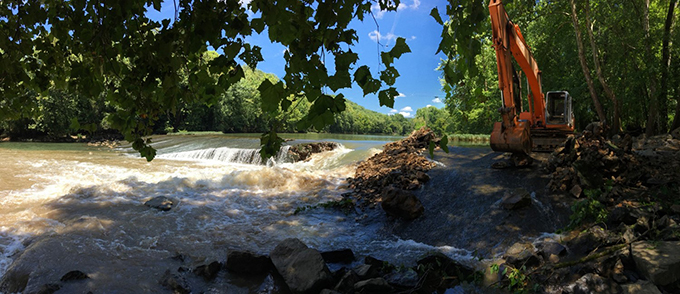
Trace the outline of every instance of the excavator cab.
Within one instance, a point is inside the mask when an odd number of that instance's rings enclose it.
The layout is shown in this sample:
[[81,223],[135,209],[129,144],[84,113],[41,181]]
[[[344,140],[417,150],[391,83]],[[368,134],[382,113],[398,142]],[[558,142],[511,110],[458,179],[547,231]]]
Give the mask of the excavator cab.
[[551,91],[547,92],[546,99],[546,125],[566,125],[569,127],[573,127],[573,122],[572,99],[567,91]]

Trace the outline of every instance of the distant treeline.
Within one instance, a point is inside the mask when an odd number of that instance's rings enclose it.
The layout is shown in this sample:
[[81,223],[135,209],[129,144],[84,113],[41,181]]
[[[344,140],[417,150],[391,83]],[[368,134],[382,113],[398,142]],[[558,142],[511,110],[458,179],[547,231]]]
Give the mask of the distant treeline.
[[[162,133],[184,131],[218,131],[226,133],[255,133],[266,132],[271,125],[277,124],[280,132],[305,132],[310,130],[298,128],[298,123],[305,113],[309,111],[310,103],[305,99],[299,99],[297,103],[291,106],[292,110],[274,117],[263,114],[258,86],[265,78],[274,81],[279,79],[274,75],[246,68],[245,78],[225,91],[217,102],[211,105],[198,102],[174,107],[174,111],[169,110],[160,116],[161,120],[154,122],[154,133]],[[56,139],[70,135],[104,133],[110,130],[109,115],[117,110],[107,104],[105,94],[93,99],[59,90],[53,90],[43,95],[28,93],[25,99],[33,99],[37,101],[33,117],[1,121],[0,128],[8,135],[14,137],[42,137]],[[432,107],[419,109],[414,118],[407,118],[400,114],[388,115],[366,109],[353,102],[346,100],[346,111],[335,116],[335,122],[322,131],[332,133],[404,135],[426,124],[440,134],[452,131],[449,116],[445,110]]]

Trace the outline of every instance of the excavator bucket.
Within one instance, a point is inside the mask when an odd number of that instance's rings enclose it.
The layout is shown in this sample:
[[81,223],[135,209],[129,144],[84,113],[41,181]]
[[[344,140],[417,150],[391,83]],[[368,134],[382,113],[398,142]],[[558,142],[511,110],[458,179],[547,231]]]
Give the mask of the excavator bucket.
[[496,122],[490,137],[490,146],[494,151],[530,154],[532,150],[532,140],[530,134],[528,122],[520,122],[515,126],[511,128],[505,128],[501,122]]

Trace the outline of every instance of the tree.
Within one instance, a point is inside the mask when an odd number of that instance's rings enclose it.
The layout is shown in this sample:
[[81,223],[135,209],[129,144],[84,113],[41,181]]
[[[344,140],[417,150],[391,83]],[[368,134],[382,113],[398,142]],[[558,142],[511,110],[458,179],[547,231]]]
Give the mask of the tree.
[[[346,109],[343,95],[332,96],[327,93],[357,84],[367,93],[377,93],[381,104],[391,107],[398,92],[392,87],[399,74],[393,66],[393,61],[411,50],[401,37],[391,49],[380,54],[384,69],[374,78],[368,66],[357,64],[358,56],[351,49],[357,40],[356,32],[347,26],[353,18],[363,19],[370,11],[372,2],[368,0],[330,1],[311,1],[293,0],[274,3],[266,0],[253,0],[246,7],[237,0],[177,1],[175,18],[155,22],[144,15],[148,8],[160,10],[162,0],[114,2],[106,1],[3,1],[0,10],[0,37],[1,59],[5,71],[0,78],[0,94],[3,98],[0,110],[3,118],[14,112],[20,117],[32,117],[35,101],[24,97],[28,90],[44,94],[51,86],[91,98],[106,92],[106,100],[117,110],[110,115],[111,126],[121,131],[134,148],[150,161],[156,155],[149,139],[145,139],[168,112],[175,113],[181,106],[199,102],[209,105],[215,104],[221,93],[245,77],[242,63],[254,68],[262,58],[259,47],[246,43],[245,37],[255,32],[260,33],[267,27],[270,40],[286,47],[286,75],[275,84],[266,79],[260,86],[262,111],[274,117],[280,112],[286,112],[297,99],[306,99],[312,104],[299,125],[303,127],[312,126],[320,130],[333,122],[333,115]],[[275,133],[282,125],[268,126],[272,131],[264,134],[261,141],[264,155],[276,153],[282,140]],[[207,63],[201,59],[208,46],[222,53]],[[379,1],[382,10],[395,10],[400,3],[396,1]],[[327,67],[335,64],[335,74],[329,75]],[[181,74],[189,76],[184,86]]]

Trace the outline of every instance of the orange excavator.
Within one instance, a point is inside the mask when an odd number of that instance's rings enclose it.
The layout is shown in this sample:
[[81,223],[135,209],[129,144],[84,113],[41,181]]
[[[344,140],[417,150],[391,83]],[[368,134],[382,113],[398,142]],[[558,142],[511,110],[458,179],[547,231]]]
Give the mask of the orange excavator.
[[[565,140],[566,136],[574,131],[574,119],[572,109],[572,99],[567,91],[550,91],[543,95],[541,81],[541,72],[518,26],[511,22],[501,0],[491,0],[489,6],[493,35],[493,44],[496,53],[499,81],[503,104],[500,110],[503,122],[496,122],[490,137],[491,148],[496,151],[528,154],[532,151],[551,151]],[[522,111],[521,84],[519,75],[514,69],[512,57],[526,77],[529,86],[527,111]]]

